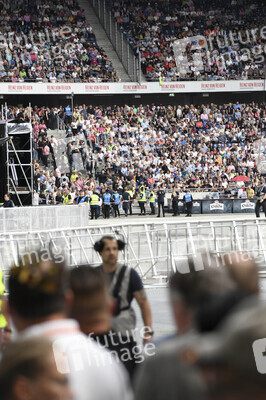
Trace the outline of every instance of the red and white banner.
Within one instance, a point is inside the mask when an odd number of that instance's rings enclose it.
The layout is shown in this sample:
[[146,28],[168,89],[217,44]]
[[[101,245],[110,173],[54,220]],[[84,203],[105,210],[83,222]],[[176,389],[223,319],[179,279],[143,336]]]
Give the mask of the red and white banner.
[[83,94],[125,94],[130,93],[134,94],[165,93],[188,93],[217,92],[265,91],[265,80],[248,80],[244,81],[240,80],[236,81],[202,81],[190,82],[184,81],[180,82],[165,82],[160,85],[159,82],[127,83],[123,82],[115,83],[25,83],[0,83],[0,94],[34,94],[38,95],[43,94],[69,94],[73,93],[74,95]]

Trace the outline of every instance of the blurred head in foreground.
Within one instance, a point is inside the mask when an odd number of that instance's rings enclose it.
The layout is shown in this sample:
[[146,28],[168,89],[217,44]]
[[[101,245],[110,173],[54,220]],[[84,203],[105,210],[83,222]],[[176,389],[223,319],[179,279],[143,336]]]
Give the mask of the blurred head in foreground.
[[251,294],[255,295],[259,293],[259,282],[258,267],[256,264],[255,260],[245,253],[241,253],[237,252],[238,253],[231,253],[225,254],[222,258],[223,263],[228,270],[230,276],[235,282],[239,288]]
[[211,334],[207,335],[200,340],[196,352],[197,363],[199,366],[203,377],[208,389],[209,399],[214,400],[265,400],[266,386],[266,364],[265,360],[266,340],[266,306],[257,306],[239,310],[231,315],[222,326],[216,334]]
[[229,312],[243,300],[251,295],[257,295],[259,291],[258,280],[258,270],[254,261],[250,259],[241,258],[241,255],[235,254],[229,254],[223,257],[216,257],[209,255],[199,254],[196,259],[188,258],[188,270],[182,272],[178,271],[171,277],[169,285],[172,305],[175,319],[179,333],[184,333],[193,326],[203,333],[215,329]]
[[19,341],[9,344],[3,352],[2,358],[0,364],[0,386],[1,400],[64,400],[70,400],[74,398],[68,384],[67,375],[59,373],[57,369],[51,342],[47,340],[38,338],[34,339]]
[[9,294],[8,298],[10,314],[15,325],[18,331],[24,330],[28,326],[45,321],[49,319],[60,319],[66,316],[67,307],[71,300],[71,293],[68,289],[68,276],[63,257],[62,255],[56,255],[47,249],[43,249],[26,254],[20,258],[18,265],[13,266],[10,271],[9,282]]
[[80,265],[80,266],[71,270],[70,275],[70,284],[74,297],[70,313],[70,316],[78,321],[82,332],[86,334],[92,333],[96,334],[101,334],[109,331],[111,327],[111,309],[110,307],[111,301],[105,276],[97,269],[88,265]]
[[170,290],[171,301],[174,313],[175,320],[180,334],[184,333],[193,326],[195,326],[196,313],[200,305],[208,303],[216,297],[235,290],[236,286],[224,268],[215,268],[207,264],[207,262],[200,253],[198,257],[202,257],[203,265],[204,269],[198,270],[199,266],[195,260],[191,258],[188,259],[188,264],[189,270],[184,272],[177,271],[173,275],[170,280],[169,286]]

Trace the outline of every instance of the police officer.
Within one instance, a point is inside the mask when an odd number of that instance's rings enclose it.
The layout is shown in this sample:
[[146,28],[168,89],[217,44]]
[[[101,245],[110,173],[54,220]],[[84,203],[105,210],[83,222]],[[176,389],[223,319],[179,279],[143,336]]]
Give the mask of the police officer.
[[125,212],[125,216],[127,217],[128,215],[130,200],[130,195],[128,191],[124,191],[122,194],[122,200],[123,204],[122,204],[124,212]]
[[100,200],[99,197],[98,193],[95,191],[94,191],[89,200],[90,200],[91,218],[92,220],[94,216],[96,220],[98,217],[98,209]]
[[82,204],[88,204],[88,196],[86,196],[84,190],[80,190],[79,195],[80,196],[77,196],[75,200],[75,204],[81,205]]
[[190,191],[189,187],[185,192],[185,196],[184,194],[183,199],[185,206],[185,208],[187,213],[186,217],[190,217],[192,216],[192,212],[193,198],[190,192]]
[[178,204],[179,198],[179,194],[176,188],[174,188],[172,195],[172,200],[173,216],[175,216],[180,215],[179,210]]
[[[140,308],[143,321],[145,328],[145,333],[143,336],[143,344],[151,341],[153,333],[152,328],[152,322],[150,305],[145,292],[142,281],[135,269],[127,267],[126,265],[118,263],[118,253],[125,248],[125,244],[122,240],[118,240],[111,236],[105,236],[95,243],[94,248],[100,255],[102,259],[102,263],[99,267],[99,270],[107,277],[111,294],[115,302],[115,309],[114,316],[112,320],[112,329],[125,339],[129,337],[133,347],[136,344],[134,336],[132,333],[136,326],[136,316],[134,310],[131,306],[132,301],[135,298]],[[134,361],[132,367],[134,369]]]
[[115,219],[117,216],[120,217],[119,205],[120,203],[120,196],[116,189],[113,194],[112,197],[113,208],[115,216]]
[[132,206],[134,199],[134,194],[131,188],[132,187],[128,187],[127,192],[128,192],[130,196],[129,209],[129,214],[132,215]]
[[73,204],[73,200],[71,195],[69,191],[67,190],[66,190],[63,195],[63,205],[68,205]]
[[259,187],[258,185],[255,189],[255,194],[257,198],[257,200],[255,208],[255,213],[257,218],[261,217],[260,216],[260,208],[262,207],[266,218],[266,186],[264,182],[260,182]]
[[153,190],[152,189],[149,195],[149,200],[151,211],[151,215],[155,215],[155,194]]
[[157,217],[160,217],[160,211],[162,208],[162,213],[164,218],[165,216],[164,205],[165,191],[162,185],[157,192],[158,211],[158,213]]
[[140,209],[140,214],[138,215],[142,215],[142,214],[146,215],[146,207],[145,209],[146,201],[146,195],[145,188],[142,184],[142,186],[140,186],[140,190],[138,196],[138,201]]
[[103,214],[105,219],[109,219],[110,215],[111,197],[111,193],[110,195],[108,188],[105,193],[103,195]]

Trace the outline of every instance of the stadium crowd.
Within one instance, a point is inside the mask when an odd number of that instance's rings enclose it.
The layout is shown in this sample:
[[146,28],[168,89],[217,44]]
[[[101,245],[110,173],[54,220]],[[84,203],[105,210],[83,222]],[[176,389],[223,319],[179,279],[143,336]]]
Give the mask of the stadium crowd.
[[98,46],[91,26],[86,22],[85,13],[80,7],[77,0],[69,0],[65,1],[59,0],[31,1],[15,0],[11,2],[0,0],[0,32],[1,36],[0,57],[0,81],[25,82],[52,82],[115,82],[119,80],[112,64],[108,59],[103,49]]
[[[264,79],[264,46],[265,34],[263,30],[265,23],[265,6],[263,2],[257,1],[243,1],[227,0],[222,3],[216,0],[211,2],[195,0],[173,1],[159,1],[153,0],[139,1],[132,3],[128,0],[110,0],[114,17],[136,53],[140,53],[142,65],[142,70],[148,80],[155,81],[202,80],[255,79]],[[183,48],[182,39],[193,37]],[[174,53],[173,44],[176,40],[180,41]],[[196,50],[198,59],[192,58]]]
[[[260,174],[257,170],[253,142],[261,138],[265,129],[265,105],[252,103],[248,104],[240,104],[236,102],[218,106],[214,104],[206,105],[164,106],[147,105],[118,107],[86,106],[78,106],[67,116],[70,107],[55,109],[33,107],[33,119],[35,178],[35,188],[38,193],[49,192],[49,202],[55,203],[57,197],[62,199],[65,189],[69,190],[73,200],[78,194],[78,190],[85,190],[87,196],[96,188],[102,196],[107,189],[112,191],[117,190],[121,194],[128,186],[133,192],[143,185],[150,190],[157,190],[162,184],[169,193],[176,189],[181,192],[188,188],[194,191],[204,191],[219,192],[226,196],[231,194],[230,181],[238,175],[248,176],[253,190],[260,180]],[[58,113],[65,122],[66,138],[61,140],[47,134],[48,127],[53,125]],[[9,109],[9,116],[27,117],[28,109]],[[48,162],[53,171],[49,172]]]
[[[150,189],[158,188],[162,184],[170,191],[177,187],[181,190],[188,187],[195,190],[204,189],[226,191],[231,180],[238,175],[246,175],[254,187],[261,176],[257,170],[253,142],[263,137],[265,125],[265,104],[241,104],[237,102],[218,106],[214,104],[182,106],[159,105],[108,107],[86,105],[74,107],[73,113],[69,106],[62,108],[34,107],[32,117],[34,144],[33,159],[38,170],[40,160],[47,169],[48,161],[53,168],[52,177],[46,168],[46,179],[52,186],[52,193],[63,188],[61,174],[68,176],[67,189],[90,189],[87,184],[91,179],[92,185],[98,184],[100,192],[107,188],[123,190],[128,184],[136,189],[143,184]],[[66,139],[59,139],[47,136],[47,129],[57,127],[57,116],[65,123]],[[8,109],[8,118],[27,118],[29,114],[28,109],[12,107]],[[75,161],[75,154],[81,154],[81,164]]]
[[[142,185],[148,192],[156,192],[163,187],[166,193],[183,192],[188,189],[201,192],[206,191],[206,197],[216,198],[236,196],[251,199],[261,179],[256,163],[257,151],[252,144],[265,135],[266,113],[264,103],[260,104],[253,103],[243,104],[237,102],[220,105],[216,104],[175,106],[171,105],[107,106],[75,106],[73,111],[69,106],[56,108],[42,107],[33,107],[32,113],[33,135],[33,156],[35,171],[34,185],[36,200],[36,204],[72,204],[83,190],[87,203],[95,191],[102,197],[108,189],[112,195],[116,190],[121,197],[125,191],[133,192],[131,202],[139,196]],[[9,107],[7,115],[8,119],[17,118],[24,120],[29,117],[29,108]],[[231,182],[239,175],[246,176],[249,184],[240,188]],[[55,137],[50,130],[59,126],[65,129],[65,137],[60,139]]]

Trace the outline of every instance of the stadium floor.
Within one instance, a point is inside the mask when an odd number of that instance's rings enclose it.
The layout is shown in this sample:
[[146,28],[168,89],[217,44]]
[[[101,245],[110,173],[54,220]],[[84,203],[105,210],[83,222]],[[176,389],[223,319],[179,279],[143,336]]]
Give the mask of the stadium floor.
[[[162,287],[150,286],[146,288],[147,295],[151,305],[153,323],[152,323],[155,334],[154,338],[156,341],[164,338],[175,333],[176,329],[172,313],[170,306],[167,287]],[[266,279],[261,277],[260,283],[261,291],[261,295],[262,301],[266,303]],[[134,300],[134,308],[136,312],[137,318],[137,325],[138,329],[137,334],[138,334],[142,326],[142,322],[141,315],[139,309]],[[140,343],[141,342],[140,337],[138,337]]]
[[[191,217],[187,217],[183,215],[175,217],[171,216],[171,214],[166,214],[166,217],[157,218],[157,216],[145,215],[147,216],[138,216],[134,215],[132,216],[126,217],[121,213],[121,218],[115,218],[105,219],[101,217],[96,220],[89,220],[89,226],[114,225],[119,225],[123,224],[127,225],[131,223],[140,223],[173,222],[173,221],[180,222],[204,221],[219,220],[252,220],[256,218],[255,214],[251,213],[227,214],[196,214]],[[261,213],[260,219],[264,221],[264,214]]]

